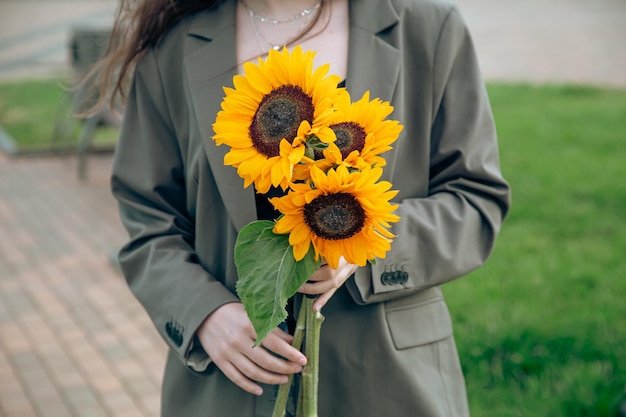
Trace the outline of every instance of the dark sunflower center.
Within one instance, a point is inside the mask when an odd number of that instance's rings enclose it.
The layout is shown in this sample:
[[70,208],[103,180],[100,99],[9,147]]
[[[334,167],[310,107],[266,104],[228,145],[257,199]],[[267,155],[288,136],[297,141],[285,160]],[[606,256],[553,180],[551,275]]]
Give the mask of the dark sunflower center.
[[336,240],[347,239],[358,233],[363,227],[365,223],[365,211],[353,195],[344,193],[336,193],[338,194],[323,195],[316,198],[304,206],[304,220],[311,230],[319,237],[330,240]]
[[[359,124],[352,122],[343,122],[329,126],[334,132],[336,136],[335,144],[338,146],[344,159],[353,151],[356,150],[360,152],[365,147],[366,132]],[[319,157],[316,153],[316,159],[324,158],[321,151]]]
[[284,85],[275,89],[263,97],[255,114],[249,129],[250,136],[256,150],[267,157],[279,156],[280,143],[283,138],[291,143],[296,136],[301,122],[305,120],[312,124],[314,113],[314,108],[312,100],[300,87],[291,85]]

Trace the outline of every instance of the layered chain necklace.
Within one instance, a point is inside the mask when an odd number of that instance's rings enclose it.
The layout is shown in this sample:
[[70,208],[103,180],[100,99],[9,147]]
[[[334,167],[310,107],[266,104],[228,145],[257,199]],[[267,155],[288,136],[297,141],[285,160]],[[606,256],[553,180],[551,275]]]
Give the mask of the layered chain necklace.
[[[280,20],[266,17],[254,11],[244,0],[240,0],[243,7],[247,10],[256,39],[263,53],[265,53],[270,49],[279,50],[284,46],[288,44],[299,36],[301,31],[308,24],[311,17],[314,16],[321,5],[321,0],[318,0],[314,5],[299,12],[285,19]],[[257,26],[257,22],[264,24],[277,25],[290,23],[301,19],[304,21],[298,27],[294,34],[283,41],[279,42],[273,42],[267,39],[259,29]]]

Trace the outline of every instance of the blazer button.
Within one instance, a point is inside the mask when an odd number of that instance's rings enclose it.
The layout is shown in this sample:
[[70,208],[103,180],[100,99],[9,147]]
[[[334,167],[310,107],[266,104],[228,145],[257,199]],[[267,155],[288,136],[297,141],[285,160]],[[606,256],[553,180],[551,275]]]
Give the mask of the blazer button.
[[183,338],[183,332],[184,328],[178,323],[170,319],[165,326],[165,330],[167,335],[174,344],[178,347],[182,346]]
[[400,274],[401,277],[400,282],[403,284],[407,282],[409,277],[409,276],[408,272],[404,271],[401,271]]
[[381,274],[381,283],[384,285],[389,285],[390,283],[390,272],[386,272],[386,271]]

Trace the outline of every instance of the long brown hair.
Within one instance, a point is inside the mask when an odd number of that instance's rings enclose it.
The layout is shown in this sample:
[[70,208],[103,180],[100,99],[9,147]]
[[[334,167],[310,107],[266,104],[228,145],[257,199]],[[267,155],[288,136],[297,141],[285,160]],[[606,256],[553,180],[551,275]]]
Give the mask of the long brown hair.
[[[137,63],[149,48],[156,46],[167,31],[183,18],[191,14],[213,7],[222,0],[120,0],[106,53],[92,68],[84,78],[82,82],[90,87],[97,97],[95,104],[84,113],[85,117],[96,113],[106,106],[115,107],[116,100],[125,101],[130,79]],[[302,33],[290,42],[291,44],[304,38],[315,25],[319,19],[322,13],[318,13],[316,18],[306,27]],[[322,9],[329,0],[321,0]]]
[[213,6],[221,0],[120,0],[115,16],[107,49],[102,58],[98,60],[82,80],[98,98],[95,104],[85,112],[84,116],[93,115],[107,105],[115,108],[115,103],[118,98],[123,102],[126,98],[127,88],[135,67],[137,63],[148,49],[156,45],[167,31],[185,16]]

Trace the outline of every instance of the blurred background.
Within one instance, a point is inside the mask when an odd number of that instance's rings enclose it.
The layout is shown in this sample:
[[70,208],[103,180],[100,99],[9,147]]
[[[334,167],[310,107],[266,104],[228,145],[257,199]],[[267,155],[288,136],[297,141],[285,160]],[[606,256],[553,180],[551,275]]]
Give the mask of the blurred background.
[[[456,0],[473,35],[498,126],[502,168],[513,189],[513,205],[493,255],[485,267],[445,286],[474,416],[585,416],[626,417],[626,0],[563,0],[514,2],[503,0]],[[157,417],[165,347],[115,267],[114,256],[126,238],[107,184],[119,121],[109,113],[80,122],[71,115],[81,99],[81,91],[68,89],[105,44],[117,2],[112,0],[0,0],[0,417],[107,416]]]

